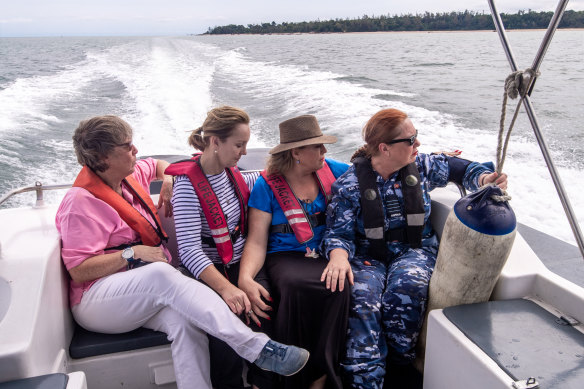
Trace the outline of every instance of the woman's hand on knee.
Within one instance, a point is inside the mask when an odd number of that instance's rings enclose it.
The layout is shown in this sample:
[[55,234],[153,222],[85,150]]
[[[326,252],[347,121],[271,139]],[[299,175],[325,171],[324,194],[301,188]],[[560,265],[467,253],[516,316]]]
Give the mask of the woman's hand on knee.
[[331,290],[333,292],[337,290],[337,284],[338,286],[338,291],[340,292],[344,290],[345,282],[347,279],[350,285],[354,284],[352,269],[348,260],[348,254],[345,250],[339,249],[335,249],[330,252],[330,259],[321,276],[321,282],[326,282],[326,288]]
[[261,327],[258,317],[261,317],[271,321],[270,316],[266,313],[272,310],[272,307],[264,302],[264,300],[269,301],[273,301],[268,291],[259,283],[253,280],[244,281],[240,280],[239,286],[246,294],[251,304],[251,309],[247,311],[248,323],[251,318],[257,325]]
[[234,314],[238,315],[249,312],[251,309],[251,304],[249,299],[245,292],[240,289],[233,284],[229,283],[225,289],[220,292],[220,294],[223,299],[227,304]]

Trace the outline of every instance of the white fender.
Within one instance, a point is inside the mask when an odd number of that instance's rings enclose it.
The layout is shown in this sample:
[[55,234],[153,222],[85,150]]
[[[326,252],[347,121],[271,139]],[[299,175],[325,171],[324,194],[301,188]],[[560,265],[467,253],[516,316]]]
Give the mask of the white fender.
[[[501,201],[501,188],[489,186],[460,199],[451,210],[444,226],[435,268],[429,284],[429,299],[425,316],[433,309],[440,309],[450,306],[488,301],[503,267],[510,253],[516,234],[516,221],[515,216],[507,201]],[[425,319],[418,343],[418,358],[415,366],[423,372],[423,352],[425,345],[426,323]]]

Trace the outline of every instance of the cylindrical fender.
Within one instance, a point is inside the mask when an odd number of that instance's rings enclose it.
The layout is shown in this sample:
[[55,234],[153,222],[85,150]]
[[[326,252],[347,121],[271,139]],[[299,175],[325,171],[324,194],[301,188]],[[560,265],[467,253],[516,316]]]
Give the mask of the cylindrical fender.
[[[488,186],[457,201],[446,220],[442,235],[435,267],[429,286],[429,298],[426,315],[433,309],[440,309],[450,306],[488,301],[503,267],[510,253],[516,233],[516,216],[507,201],[503,200],[501,189],[495,186]],[[419,340],[418,354],[422,359],[415,362],[418,369],[423,370],[423,350],[425,346],[426,320],[424,324]]]

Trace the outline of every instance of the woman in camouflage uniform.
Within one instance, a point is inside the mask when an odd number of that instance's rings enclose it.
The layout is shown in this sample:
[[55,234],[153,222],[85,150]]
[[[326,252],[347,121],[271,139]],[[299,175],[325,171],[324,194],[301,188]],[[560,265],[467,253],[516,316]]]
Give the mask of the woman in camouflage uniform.
[[[430,191],[437,187],[445,187],[449,181],[457,182],[474,191],[486,183],[495,183],[504,190],[507,185],[507,175],[493,173],[493,163],[481,164],[442,154],[430,155],[418,153],[419,142],[416,129],[405,113],[395,109],[387,109],[379,112],[370,119],[363,130],[366,145],[359,149],[352,158],[353,166],[333,184],[333,198],[327,212],[327,230],[323,239],[322,251],[329,259],[329,268],[333,270],[334,277],[354,277],[347,343],[347,354],[343,364],[348,386],[356,388],[382,388],[386,370],[386,360],[392,364],[409,365],[415,357],[415,347],[425,313],[429,282],[435,263],[438,247],[438,241],[430,223]],[[342,270],[349,261],[352,274]]]

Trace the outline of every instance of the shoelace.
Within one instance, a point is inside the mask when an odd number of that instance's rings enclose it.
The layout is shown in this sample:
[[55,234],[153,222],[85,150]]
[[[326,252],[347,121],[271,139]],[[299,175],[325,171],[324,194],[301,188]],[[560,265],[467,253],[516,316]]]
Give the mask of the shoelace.
[[286,348],[278,346],[272,345],[267,345],[265,350],[271,354],[275,355],[281,359],[282,360],[284,359],[286,352]]

